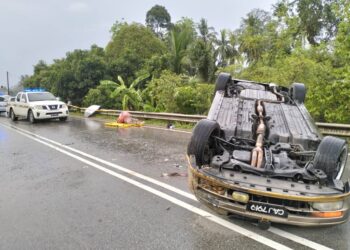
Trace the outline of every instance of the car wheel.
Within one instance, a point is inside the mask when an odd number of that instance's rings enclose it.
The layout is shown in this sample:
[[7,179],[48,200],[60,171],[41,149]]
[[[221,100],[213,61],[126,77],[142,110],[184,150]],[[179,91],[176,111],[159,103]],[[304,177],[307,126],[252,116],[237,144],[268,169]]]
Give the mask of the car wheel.
[[231,81],[231,75],[227,73],[220,73],[218,76],[217,80],[216,80],[214,96],[217,91],[225,91],[228,83]]
[[59,117],[59,120],[64,122],[65,121],[67,120],[67,117]]
[[28,119],[31,124],[32,122],[32,124],[36,122],[36,120],[32,111],[33,110],[29,110],[28,115]]
[[346,164],[348,153],[348,147],[346,141],[342,139],[330,136],[325,136],[322,140],[316,152],[314,159],[314,167],[317,169],[323,170],[327,176],[329,181],[336,180],[340,180],[345,172]]
[[188,153],[194,155],[196,160],[196,164],[199,166],[206,164],[209,164],[211,159],[214,155],[218,153],[218,151],[216,143],[215,136],[220,136],[221,131],[218,123],[214,121],[204,119],[199,121],[193,131],[192,135],[191,140],[188,147]]
[[17,118],[12,108],[10,111],[10,117],[12,121],[16,121],[17,119]]
[[298,103],[304,103],[306,94],[306,89],[304,84],[300,83],[293,83],[291,87],[290,88],[290,94],[293,100],[297,102]]

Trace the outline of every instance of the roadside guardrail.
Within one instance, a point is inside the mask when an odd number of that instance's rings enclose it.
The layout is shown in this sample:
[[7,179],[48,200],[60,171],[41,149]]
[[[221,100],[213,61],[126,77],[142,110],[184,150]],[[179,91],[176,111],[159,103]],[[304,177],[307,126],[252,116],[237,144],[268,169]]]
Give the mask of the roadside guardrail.
[[[128,111],[133,117],[141,119],[154,119],[159,120],[174,121],[190,123],[195,123],[202,119],[206,118],[206,116],[200,115],[192,115],[173,113],[150,112],[134,111]],[[340,124],[326,123],[316,122],[316,124],[321,133],[325,135],[331,135],[350,138],[350,124]],[[99,109],[96,113],[104,115],[117,117],[123,110]],[[86,108],[83,108],[72,105],[68,105],[70,110],[84,113]]]

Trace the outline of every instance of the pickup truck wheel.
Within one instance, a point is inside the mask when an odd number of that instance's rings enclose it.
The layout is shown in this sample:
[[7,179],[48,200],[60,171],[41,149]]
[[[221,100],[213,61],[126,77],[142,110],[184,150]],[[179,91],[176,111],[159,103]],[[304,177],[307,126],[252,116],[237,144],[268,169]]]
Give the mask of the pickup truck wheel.
[[216,81],[214,94],[214,96],[217,91],[225,91],[228,83],[229,83],[231,79],[231,75],[227,73],[220,73],[218,76],[217,80]]
[[193,131],[192,137],[188,147],[188,153],[193,154],[196,160],[196,164],[199,166],[206,164],[209,164],[211,159],[214,155],[218,153],[216,141],[213,136],[220,136],[220,132],[221,132],[219,124],[217,122],[210,120],[204,119],[199,121]]
[[17,118],[13,110],[14,109],[10,109],[10,117],[12,121],[17,121]]
[[59,117],[59,120],[64,122],[65,121],[67,120],[67,117]]
[[32,124],[36,122],[36,120],[32,111],[33,110],[29,110],[28,115],[28,119],[31,124],[32,122]]
[[297,102],[298,103],[304,103],[306,94],[306,89],[304,84],[300,83],[293,83],[291,87],[290,88],[290,94],[293,100]]
[[342,139],[330,136],[325,136],[322,140],[316,152],[314,159],[314,166],[316,169],[320,169],[324,171],[329,181],[336,180],[340,180],[345,172],[346,164],[348,153],[348,149],[347,142]]

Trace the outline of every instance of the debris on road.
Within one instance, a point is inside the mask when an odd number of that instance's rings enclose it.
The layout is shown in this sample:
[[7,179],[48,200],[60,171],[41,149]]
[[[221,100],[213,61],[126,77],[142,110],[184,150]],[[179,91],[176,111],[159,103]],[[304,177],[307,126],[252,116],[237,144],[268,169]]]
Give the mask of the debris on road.
[[92,105],[90,106],[86,109],[84,113],[84,117],[87,117],[85,118],[89,117],[95,113],[100,107],[99,105]]
[[115,127],[120,127],[124,128],[133,127],[141,127],[145,123],[135,118],[132,118],[130,113],[126,111],[122,111],[124,112],[121,112],[116,122],[105,123],[106,126]]
[[176,172],[173,172],[169,173],[163,173],[162,172],[161,177],[177,177],[175,176],[187,177],[187,173],[180,173]]
[[175,128],[175,124],[174,126],[171,122],[168,122],[166,127],[168,128],[166,129],[174,129]]
[[174,164],[176,168],[183,168],[183,166],[178,164]]

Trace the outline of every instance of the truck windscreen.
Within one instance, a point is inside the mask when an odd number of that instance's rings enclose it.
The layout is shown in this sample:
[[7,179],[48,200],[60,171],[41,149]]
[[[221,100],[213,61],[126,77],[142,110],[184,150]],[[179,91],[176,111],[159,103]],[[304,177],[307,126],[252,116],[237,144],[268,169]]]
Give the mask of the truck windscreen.
[[56,100],[55,96],[48,92],[40,92],[36,93],[28,93],[28,98],[30,102],[39,101],[45,101],[52,100]]

